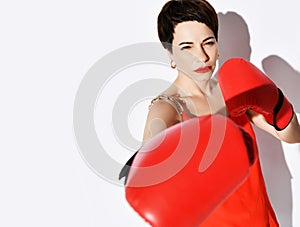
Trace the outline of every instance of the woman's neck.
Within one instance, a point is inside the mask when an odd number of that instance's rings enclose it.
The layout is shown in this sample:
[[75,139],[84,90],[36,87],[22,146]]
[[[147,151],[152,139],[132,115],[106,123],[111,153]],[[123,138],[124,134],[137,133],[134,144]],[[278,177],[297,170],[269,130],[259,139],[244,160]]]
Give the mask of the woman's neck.
[[204,96],[208,97],[212,94],[212,90],[217,83],[214,79],[209,78],[205,78],[201,80],[197,80],[186,75],[180,72],[174,83],[178,88],[179,89],[182,96]]

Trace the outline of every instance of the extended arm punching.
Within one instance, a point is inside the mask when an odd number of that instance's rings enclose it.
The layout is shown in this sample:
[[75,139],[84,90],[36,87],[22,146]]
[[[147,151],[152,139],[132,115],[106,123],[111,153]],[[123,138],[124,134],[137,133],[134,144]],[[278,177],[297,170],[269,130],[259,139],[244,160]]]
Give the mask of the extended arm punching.
[[[160,227],[170,226],[177,227],[186,227],[197,226],[207,218],[211,212],[217,208],[248,176],[251,163],[252,142],[250,137],[247,137],[245,132],[232,121],[226,117],[219,115],[211,115],[203,117],[195,118],[175,125],[158,134],[145,143],[141,148],[132,161],[126,185],[126,198],[129,203],[151,226]],[[244,142],[249,139],[248,143]]]

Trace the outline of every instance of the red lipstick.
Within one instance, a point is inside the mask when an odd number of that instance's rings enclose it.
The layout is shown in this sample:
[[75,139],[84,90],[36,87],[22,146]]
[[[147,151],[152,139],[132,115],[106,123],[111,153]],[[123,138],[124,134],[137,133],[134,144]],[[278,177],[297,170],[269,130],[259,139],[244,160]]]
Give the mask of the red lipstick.
[[211,71],[212,67],[210,66],[204,66],[206,67],[201,67],[195,70],[194,71],[194,72],[201,73],[206,73],[210,71]]

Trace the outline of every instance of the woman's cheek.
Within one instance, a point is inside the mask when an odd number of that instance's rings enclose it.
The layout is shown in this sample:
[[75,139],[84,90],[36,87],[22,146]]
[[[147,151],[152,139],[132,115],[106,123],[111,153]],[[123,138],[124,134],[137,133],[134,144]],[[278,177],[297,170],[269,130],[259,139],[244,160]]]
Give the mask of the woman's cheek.
[[183,58],[181,59],[179,59],[177,64],[177,68],[186,74],[191,74],[192,71],[193,73],[192,63],[193,63],[191,59]]

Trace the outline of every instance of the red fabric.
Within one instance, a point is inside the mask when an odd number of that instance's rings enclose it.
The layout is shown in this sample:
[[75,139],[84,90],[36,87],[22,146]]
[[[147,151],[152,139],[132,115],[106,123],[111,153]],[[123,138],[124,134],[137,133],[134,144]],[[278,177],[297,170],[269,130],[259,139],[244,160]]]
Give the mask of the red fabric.
[[[208,217],[199,227],[275,227],[279,226],[275,213],[270,203],[267,193],[261,169],[256,142],[254,147],[255,151],[256,160],[251,167],[249,177],[231,196]],[[256,141],[254,132],[250,123],[246,115],[231,119],[234,121],[250,134],[254,141]],[[188,119],[185,113],[183,118]]]

